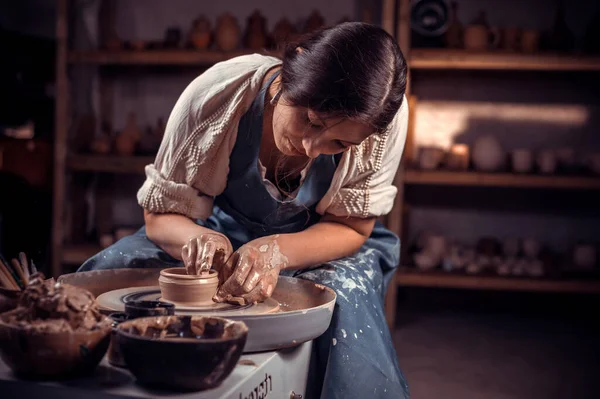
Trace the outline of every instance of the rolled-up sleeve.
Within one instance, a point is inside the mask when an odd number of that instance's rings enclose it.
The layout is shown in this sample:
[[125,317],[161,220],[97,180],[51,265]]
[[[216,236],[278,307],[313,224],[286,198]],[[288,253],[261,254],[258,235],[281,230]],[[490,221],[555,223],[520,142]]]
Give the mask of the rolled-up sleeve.
[[[193,219],[207,219],[212,213],[214,198],[224,190],[229,169],[229,158],[236,136],[236,126],[232,122],[238,104],[247,84],[235,84],[215,78],[216,73],[209,74],[205,73],[193,81],[184,91],[175,105],[169,117],[161,144],[154,163],[145,167],[146,179],[136,195],[139,205],[150,212],[159,213],[177,213]],[[221,100],[218,105],[213,102]]]

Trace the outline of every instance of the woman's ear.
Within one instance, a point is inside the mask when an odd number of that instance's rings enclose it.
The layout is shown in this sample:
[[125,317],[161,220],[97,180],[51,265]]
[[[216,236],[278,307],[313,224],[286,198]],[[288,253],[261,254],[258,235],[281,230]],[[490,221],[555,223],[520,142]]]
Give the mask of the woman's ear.
[[296,46],[296,52],[299,53],[299,54],[303,52],[304,50],[302,47],[298,46],[297,48]]

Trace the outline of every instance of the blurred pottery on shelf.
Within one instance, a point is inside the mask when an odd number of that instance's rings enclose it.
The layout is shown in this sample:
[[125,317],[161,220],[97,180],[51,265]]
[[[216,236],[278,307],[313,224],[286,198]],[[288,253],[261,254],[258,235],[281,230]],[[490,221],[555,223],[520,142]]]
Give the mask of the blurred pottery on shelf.
[[223,13],[218,18],[215,33],[215,41],[218,48],[223,51],[231,51],[237,49],[240,43],[241,29],[236,18],[229,13]]
[[472,160],[477,170],[489,172],[497,171],[503,168],[505,164],[505,153],[500,141],[494,136],[488,135],[476,139],[472,151]]
[[445,152],[441,147],[425,146],[421,147],[419,157],[419,167],[424,170],[433,170],[438,168],[443,161],[445,154]]
[[470,158],[468,145],[464,144],[453,144],[450,149],[449,153],[447,155],[446,165],[449,169],[454,170],[467,170],[469,166],[469,162]]
[[513,171],[519,173],[528,173],[532,170],[533,166],[533,154],[531,150],[525,149],[516,149],[511,152],[512,165]]
[[557,161],[554,151],[550,150],[543,150],[538,153],[537,159],[537,163],[539,171],[544,174],[550,174],[554,173],[556,169]]
[[188,42],[193,48],[202,50],[206,49],[210,46],[211,38],[211,22],[203,15],[201,15],[193,21],[192,27],[188,35]]

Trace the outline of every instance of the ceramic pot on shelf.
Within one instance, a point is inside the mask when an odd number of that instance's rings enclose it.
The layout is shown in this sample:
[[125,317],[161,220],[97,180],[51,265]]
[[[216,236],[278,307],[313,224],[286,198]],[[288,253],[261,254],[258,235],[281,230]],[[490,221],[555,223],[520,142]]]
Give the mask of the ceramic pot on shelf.
[[267,47],[267,27],[266,29],[267,22],[264,16],[257,9],[248,17],[246,29],[244,36],[244,44],[246,48],[254,50],[262,49]]
[[291,41],[296,34],[296,30],[294,26],[287,18],[284,18],[279,21],[275,25],[271,35],[275,46],[280,48],[284,47],[285,43]]
[[464,45],[466,50],[480,51],[484,51],[498,46],[500,39],[499,30],[490,28],[488,23],[486,14],[484,11],[480,11],[478,17],[470,24],[465,28],[464,35]]
[[521,36],[520,47],[521,51],[528,53],[536,53],[539,49],[540,35],[540,31],[532,29],[528,29],[523,31]]
[[317,10],[313,10],[311,14],[309,16],[306,22],[304,29],[304,33],[309,33],[319,29],[325,25],[325,21],[321,14]]
[[520,47],[522,31],[519,27],[513,26],[503,28],[501,36],[501,45],[502,49],[509,51],[517,51]]
[[537,159],[537,163],[539,171],[544,174],[551,174],[555,172],[557,164],[556,155],[554,151],[550,150],[543,150],[538,153]]
[[192,28],[188,35],[188,42],[193,48],[202,50],[206,49],[210,46],[211,38],[211,25],[209,21],[203,14],[194,20]]
[[475,167],[478,171],[493,172],[502,169],[505,165],[505,152],[500,142],[495,136],[489,135],[476,139],[473,146],[472,155],[472,160]]
[[514,172],[521,173],[528,173],[532,170],[533,166],[533,155],[531,151],[527,149],[514,149],[511,154],[512,164],[512,168]]
[[241,34],[241,29],[235,17],[229,13],[224,13],[218,17],[215,33],[215,41],[218,48],[223,51],[231,51],[237,49],[239,46]]
[[458,4],[455,0],[451,2],[450,20],[449,24],[444,36],[446,47],[451,48],[463,48],[463,44],[464,28],[462,24],[458,18]]
[[127,119],[127,122],[124,128],[121,132],[117,137],[115,141],[115,146],[116,152],[120,155],[127,156],[131,156],[135,151],[137,144],[142,136],[141,132],[138,128],[136,118],[136,113],[130,112]]

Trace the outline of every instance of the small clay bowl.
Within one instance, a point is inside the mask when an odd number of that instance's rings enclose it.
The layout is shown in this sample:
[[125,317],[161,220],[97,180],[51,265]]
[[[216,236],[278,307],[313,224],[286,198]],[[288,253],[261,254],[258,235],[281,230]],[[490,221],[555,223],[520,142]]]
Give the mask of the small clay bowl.
[[144,317],[173,315],[175,311],[175,304],[158,301],[132,301],[125,303],[125,313],[129,319]]
[[162,300],[186,306],[196,306],[209,305],[213,303],[212,298],[216,292],[218,285],[218,273],[212,269],[207,275],[188,275],[184,267],[162,269],[159,278],[159,284],[162,296]]
[[181,391],[197,391],[216,387],[230,374],[240,358],[247,339],[248,329],[244,322],[215,317],[193,316],[159,316],[126,321],[117,326],[117,341],[128,369],[137,379],[140,384],[153,387]]
[[85,332],[61,332],[53,333],[34,331],[9,324],[0,318],[0,356],[16,375],[36,379],[61,379],[85,375],[94,371],[106,352],[110,341],[111,323],[104,323],[99,329]]
[[22,290],[13,290],[0,287],[0,313],[15,309],[18,305],[19,299],[22,293]]

